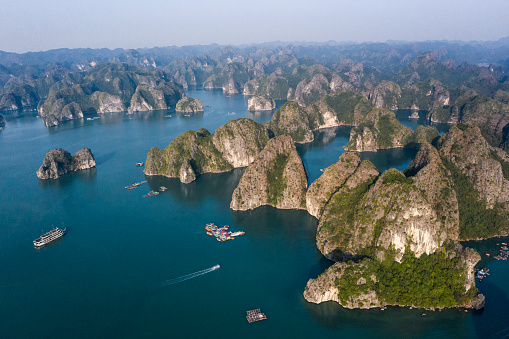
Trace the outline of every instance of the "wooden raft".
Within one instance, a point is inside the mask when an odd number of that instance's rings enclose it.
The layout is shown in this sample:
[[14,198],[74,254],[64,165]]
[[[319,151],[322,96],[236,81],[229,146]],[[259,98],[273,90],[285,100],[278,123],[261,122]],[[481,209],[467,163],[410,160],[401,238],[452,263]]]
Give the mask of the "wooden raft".
[[267,319],[266,315],[259,310],[261,309],[254,309],[256,310],[251,310],[247,311],[247,315],[246,317],[249,323],[252,323],[258,321]]

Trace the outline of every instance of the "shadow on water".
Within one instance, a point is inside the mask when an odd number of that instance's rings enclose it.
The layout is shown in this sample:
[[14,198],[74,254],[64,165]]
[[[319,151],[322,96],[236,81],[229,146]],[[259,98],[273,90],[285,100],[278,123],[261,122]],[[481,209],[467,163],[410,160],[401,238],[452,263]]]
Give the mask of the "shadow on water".
[[204,112],[191,113],[187,113],[178,112],[174,113],[180,118],[183,119],[194,120],[198,120],[203,118],[204,114]]
[[358,152],[361,160],[369,160],[377,167],[380,172],[383,172],[390,168],[395,168],[399,170],[404,170],[414,158],[418,151],[418,149],[414,148],[395,148],[391,149],[387,149],[379,150],[376,152]]
[[474,248],[481,256],[481,260],[475,266],[479,268],[485,267],[491,262],[495,261],[494,257],[500,253],[501,243],[509,243],[509,237],[503,237],[499,238],[493,238],[485,240],[477,241],[469,241],[461,242],[462,246]]
[[[77,119],[65,121],[60,122],[60,124],[56,126],[52,126],[48,127],[48,132],[51,134],[55,134],[59,132],[67,131],[71,130],[85,126],[86,122],[84,118],[79,118],[81,119]],[[43,120],[45,121],[44,117]]]
[[[126,112],[120,112],[118,113],[105,113],[96,115],[101,118],[93,121],[95,121],[100,123],[101,124],[119,124],[125,122]],[[89,122],[94,122],[92,121],[86,121]]]
[[[46,250],[61,243],[67,235],[65,235],[49,243],[44,245],[41,247],[34,247],[36,251],[41,252]],[[69,231],[69,228],[67,228],[66,233]]]
[[345,138],[347,144],[352,126],[340,126],[338,127],[334,127],[321,129],[313,132],[314,134],[314,141],[310,143],[302,144],[296,144],[297,149],[300,155],[302,156],[309,150],[316,147],[325,147],[332,143],[336,138]]
[[100,155],[96,157],[95,156],[96,164],[96,165],[100,165],[112,159],[118,153],[115,151]]
[[[436,127],[440,134],[441,135],[447,132],[452,125],[452,124],[441,123],[437,123],[429,122],[426,118],[428,111],[424,110],[419,110],[419,111],[408,109],[400,109],[395,111],[396,118],[403,124],[408,127],[414,130],[420,125],[427,126],[432,126]],[[417,119],[416,114],[418,117]]]
[[483,279],[482,283],[477,286],[486,298],[486,304],[483,312],[474,312],[472,319],[477,338],[509,338],[509,299],[505,291],[489,280],[496,277],[489,276],[488,278]]
[[313,279],[317,278],[320,274],[324,273],[328,268],[334,264],[334,262],[324,257],[320,251],[316,248],[316,250],[317,262],[312,265],[308,271],[308,277],[312,278]]
[[[356,309],[354,310],[346,309],[335,302],[331,301],[319,304],[309,303],[303,299],[304,306],[313,320],[321,326],[336,331],[346,331],[351,330],[358,332],[359,330],[370,331],[367,335],[379,337],[382,332],[385,337],[395,338],[456,337],[465,337],[465,322],[471,314],[454,309],[452,310],[436,311],[428,311],[420,309],[412,309],[396,307],[388,307],[384,312],[378,309],[362,310]],[[449,324],[446,330],[439,325],[445,322]],[[436,331],[435,328],[441,328]]]
[[244,169],[234,169],[233,171],[224,173],[208,173],[201,175],[194,181],[188,184],[181,183],[178,178],[169,178],[162,176],[145,176],[151,190],[158,190],[162,185],[168,189],[160,194],[170,193],[176,200],[196,205],[209,198],[222,199],[231,199],[232,194],[239,181]]
[[304,232],[306,238],[313,242],[315,241],[316,232],[318,223],[316,219],[310,215],[307,211],[297,210],[279,210],[270,206],[262,206],[253,210],[245,211],[233,211],[232,213],[234,226],[242,226],[243,230],[247,232],[250,236],[263,238],[272,236],[276,234],[283,233],[289,239],[295,236],[296,230],[300,230]]
[[257,121],[266,120],[270,120],[275,110],[268,110],[264,111],[248,111],[248,117],[253,120]]
[[39,184],[42,188],[59,187],[65,187],[70,186],[74,180],[92,181],[96,178],[97,170],[95,166],[94,168],[67,173],[57,179],[39,179]]
[[[401,122],[406,121],[410,122],[416,125],[428,125],[426,117],[428,111],[424,110],[399,109],[395,111],[395,115],[397,119]],[[407,126],[410,127],[412,126]],[[416,128],[411,128],[414,129]]]

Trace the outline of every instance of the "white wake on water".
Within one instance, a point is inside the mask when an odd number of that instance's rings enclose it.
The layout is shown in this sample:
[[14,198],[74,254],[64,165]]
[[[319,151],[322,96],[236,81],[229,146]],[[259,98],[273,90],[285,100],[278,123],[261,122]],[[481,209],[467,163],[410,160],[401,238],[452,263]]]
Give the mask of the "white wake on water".
[[199,271],[182,276],[168,280],[165,281],[161,283],[161,287],[163,287],[179,283],[187,280],[192,279],[197,277],[211,272],[220,268],[220,266],[218,265],[213,266],[213,267]]

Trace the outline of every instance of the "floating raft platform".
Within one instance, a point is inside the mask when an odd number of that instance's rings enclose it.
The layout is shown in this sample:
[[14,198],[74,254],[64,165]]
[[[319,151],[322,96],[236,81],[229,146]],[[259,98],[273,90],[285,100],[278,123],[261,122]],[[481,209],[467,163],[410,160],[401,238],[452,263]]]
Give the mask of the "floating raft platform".
[[147,193],[148,194],[143,195],[143,198],[151,197],[152,196],[159,195],[159,192],[157,191],[151,191]]
[[125,187],[127,189],[132,189],[136,188],[140,185],[144,183],[147,183],[147,181],[141,181]]
[[251,310],[247,311],[247,315],[246,318],[250,324],[251,323],[267,319],[266,315],[259,310],[261,309],[254,309],[256,310]]
[[246,234],[242,231],[233,232],[229,231],[229,227],[230,226],[226,225],[220,228],[213,223],[210,223],[205,226],[206,233],[208,236],[215,237],[217,241],[222,242],[229,240],[231,240],[238,236],[242,236]]

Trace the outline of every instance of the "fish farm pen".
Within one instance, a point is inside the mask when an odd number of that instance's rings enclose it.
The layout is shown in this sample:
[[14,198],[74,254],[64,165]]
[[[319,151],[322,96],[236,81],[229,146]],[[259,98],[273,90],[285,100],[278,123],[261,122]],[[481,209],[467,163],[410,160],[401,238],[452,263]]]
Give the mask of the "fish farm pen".
[[256,310],[251,310],[247,311],[247,315],[246,317],[249,323],[253,323],[254,322],[263,320],[267,319],[266,315],[263,313],[261,313],[260,309],[254,309]]

